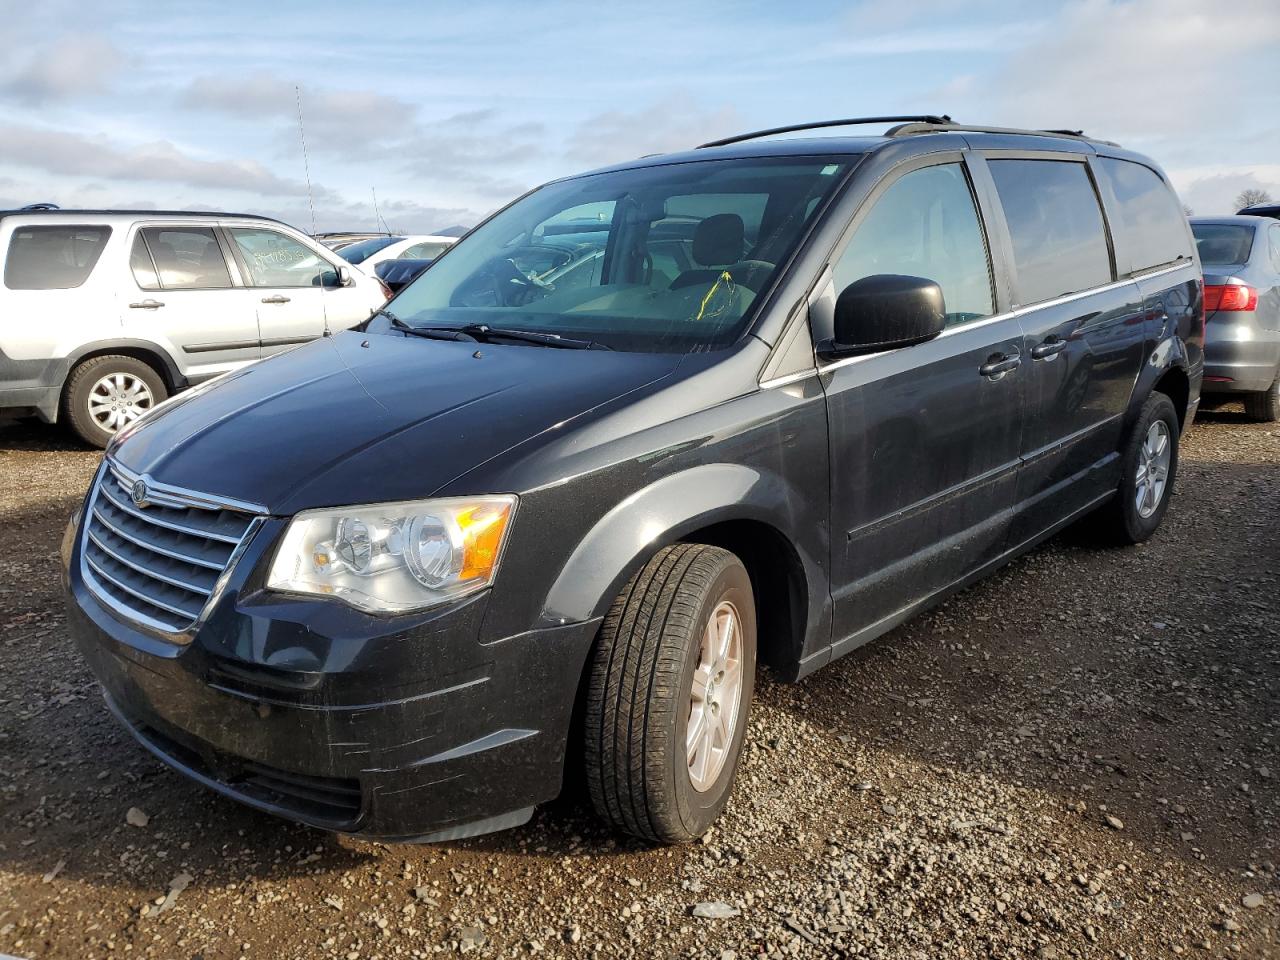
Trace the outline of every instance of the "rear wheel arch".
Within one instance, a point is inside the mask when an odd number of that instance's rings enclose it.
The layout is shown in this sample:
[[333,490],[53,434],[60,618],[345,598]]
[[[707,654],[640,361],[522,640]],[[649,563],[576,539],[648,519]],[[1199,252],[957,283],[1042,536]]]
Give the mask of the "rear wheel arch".
[[1152,387],[1152,392],[1161,393],[1169,397],[1173,404],[1178,417],[1180,429],[1185,427],[1187,418],[1190,399],[1190,380],[1186,372],[1179,366],[1171,366],[1160,377]]
[[148,365],[160,376],[169,392],[174,393],[189,385],[168,352],[158,345],[147,341],[128,340],[98,342],[82,347],[69,356],[67,370],[62,389],[64,398],[71,373],[81,364],[101,356],[128,356]]

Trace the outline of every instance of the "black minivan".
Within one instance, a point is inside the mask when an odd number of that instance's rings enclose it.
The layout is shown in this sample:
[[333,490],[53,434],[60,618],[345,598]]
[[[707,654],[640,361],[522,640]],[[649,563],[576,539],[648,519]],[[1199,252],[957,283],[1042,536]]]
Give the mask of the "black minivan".
[[478,226],[365,325],[235,372],[159,406],[112,445],[62,544],[72,629],[118,720],[163,761],[223,794],[296,821],[371,838],[439,841],[517,825],[561,790],[566,769],[584,777],[598,814],[622,830],[657,841],[685,841],[706,831],[730,796],[760,661],[793,681],[892,628],[1087,514],[1107,537],[1132,544],[1152,535],[1171,501],[1180,437],[1199,403],[1204,325],[1200,268],[1184,213],[1162,172],[1146,158],[1080,134],[961,126],[943,117],[896,118],[882,136],[778,139],[775,134],[870,121],[836,121],[762,132],[554,182],[528,193]]

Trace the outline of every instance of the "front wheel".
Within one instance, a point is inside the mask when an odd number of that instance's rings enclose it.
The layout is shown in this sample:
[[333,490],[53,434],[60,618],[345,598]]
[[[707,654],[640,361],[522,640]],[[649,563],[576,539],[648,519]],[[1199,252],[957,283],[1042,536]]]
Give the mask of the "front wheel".
[[753,697],[756,656],[756,618],[751,581],[739,558],[725,550],[700,544],[678,544],[659,551],[627,585],[606,616],[591,666],[584,722],[584,745],[589,792],[598,815],[620,829],[650,841],[686,842],[701,836],[721,813],[731,793]]
[[1167,395],[1155,391],[1144,403],[1127,442],[1121,451],[1123,474],[1117,496],[1097,514],[1100,531],[1106,539],[1128,544],[1140,543],[1152,536],[1163,518],[1172,496],[1178,461],[1179,420],[1173,403]]

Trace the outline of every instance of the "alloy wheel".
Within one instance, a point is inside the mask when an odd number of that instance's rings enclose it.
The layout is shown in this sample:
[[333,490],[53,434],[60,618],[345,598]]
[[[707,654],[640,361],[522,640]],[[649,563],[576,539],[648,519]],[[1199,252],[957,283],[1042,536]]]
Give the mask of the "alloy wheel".
[[694,672],[686,740],[686,752],[690,782],[696,791],[705,792],[711,789],[722,771],[730,753],[739,719],[743,678],[742,669],[743,650],[741,621],[736,607],[727,600],[719,603],[713,610],[703,630],[699,661]]
[[1134,492],[1136,510],[1140,517],[1147,519],[1153,515],[1162,501],[1167,485],[1172,455],[1172,444],[1169,428],[1164,420],[1155,420],[1150,426],[1139,452],[1139,461],[1135,477]]
[[141,378],[129,373],[108,373],[95,382],[88,395],[88,412],[98,427],[109,433],[114,433],[138,418],[154,405],[155,400],[151,389]]

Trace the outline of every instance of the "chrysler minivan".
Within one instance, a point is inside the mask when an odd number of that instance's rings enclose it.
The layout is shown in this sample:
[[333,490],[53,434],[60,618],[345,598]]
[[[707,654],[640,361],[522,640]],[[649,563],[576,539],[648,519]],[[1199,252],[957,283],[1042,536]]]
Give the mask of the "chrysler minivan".
[[967,127],[940,117],[914,117],[872,137],[778,137],[851,120],[755,133],[556,181],[524,195],[462,238],[366,325],[230,374],[161,406],[116,437],[62,546],[72,630],[120,723],[163,762],[215,790],[259,809],[330,830],[382,839],[445,840],[521,824],[570,777],[584,780],[598,814],[619,829],[661,843],[705,833],[730,797],[761,663],[795,681],[905,621],[1084,516],[1112,542],[1150,538],[1171,506],[1181,435],[1197,409],[1203,359],[1202,280],[1190,229],[1164,174],[1147,158],[1074,133]]

